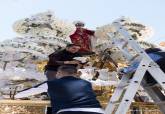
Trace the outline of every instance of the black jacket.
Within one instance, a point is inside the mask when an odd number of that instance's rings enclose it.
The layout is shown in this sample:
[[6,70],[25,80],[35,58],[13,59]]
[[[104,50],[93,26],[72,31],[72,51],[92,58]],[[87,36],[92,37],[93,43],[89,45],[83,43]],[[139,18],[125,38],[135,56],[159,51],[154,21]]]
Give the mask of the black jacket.
[[46,66],[45,65],[45,70],[52,70],[57,71],[58,67],[64,64],[64,61],[69,61],[73,60],[74,57],[78,57],[82,56],[78,53],[71,53],[65,50],[61,50],[63,51],[55,52],[49,55],[49,60]]
[[48,92],[50,96],[53,113],[54,113],[61,109],[70,108],[99,108],[101,107],[100,104],[96,98],[96,96],[92,89],[91,83],[87,81],[71,76],[66,76],[68,77],[62,77],[64,78],[52,80],[47,82],[48,84]]
[[[159,55],[161,58],[156,61],[155,61],[159,66],[161,70],[165,73],[165,52],[163,51],[156,51],[158,52],[153,52],[149,54]],[[151,75],[148,71],[145,73],[145,77],[144,78],[147,82],[148,83],[152,83],[153,84],[157,83],[155,79],[151,76]],[[158,76],[159,76],[159,75],[158,74]]]

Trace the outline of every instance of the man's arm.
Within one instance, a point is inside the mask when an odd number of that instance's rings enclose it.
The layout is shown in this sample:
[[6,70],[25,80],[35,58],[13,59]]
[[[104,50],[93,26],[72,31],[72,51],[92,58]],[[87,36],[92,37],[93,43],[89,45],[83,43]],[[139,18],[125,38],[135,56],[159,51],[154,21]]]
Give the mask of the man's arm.
[[59,65],[63,65],[64,63],[64,61],[60,61],[61,54],[59,53],[51,53],[53,54],[49,55],[49,63],[55,65],[53,64]]
[[60,61],[60,56],[61,58],[60,54],[53,54],[49,56],[49,62],[52,64],[60,65],[69,64],[80,64],[80,61],[75,60],[69,61]]

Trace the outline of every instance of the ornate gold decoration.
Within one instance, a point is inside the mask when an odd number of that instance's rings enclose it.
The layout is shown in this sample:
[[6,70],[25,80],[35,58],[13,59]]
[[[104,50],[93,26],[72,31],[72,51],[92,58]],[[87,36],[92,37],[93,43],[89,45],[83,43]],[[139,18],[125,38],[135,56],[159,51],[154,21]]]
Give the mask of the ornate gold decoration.
[[38,61],[34,63],[37,65],[37,71],[42,72],[44,71],[44,68],[48,61],[46,60],[42,61]]
[[[0,114],[44,114],[45,112],[46,107],[51,105],[49,101],[39,101],[23,100],[0,100]],[[152,103],[136,102],[135,103],[133,102],[128,112],[126,113],[128,114],[132,114],[136,110],[138,113],[136,114],[162,114],[156,105]],[[107,105],[107,101],[105,102],[101,102],[102,106],[105,108]]]

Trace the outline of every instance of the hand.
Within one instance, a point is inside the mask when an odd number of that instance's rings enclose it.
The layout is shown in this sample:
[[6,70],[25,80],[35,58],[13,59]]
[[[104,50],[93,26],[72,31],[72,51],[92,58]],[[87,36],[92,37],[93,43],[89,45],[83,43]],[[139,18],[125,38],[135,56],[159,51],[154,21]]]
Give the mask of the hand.
[[83,68],[83,65],[82,64],[78,64],[77,67],[77,69],[79,69]]
[[64,64],[80,64],[80,61],[74,60],[72,61],[64,61]]

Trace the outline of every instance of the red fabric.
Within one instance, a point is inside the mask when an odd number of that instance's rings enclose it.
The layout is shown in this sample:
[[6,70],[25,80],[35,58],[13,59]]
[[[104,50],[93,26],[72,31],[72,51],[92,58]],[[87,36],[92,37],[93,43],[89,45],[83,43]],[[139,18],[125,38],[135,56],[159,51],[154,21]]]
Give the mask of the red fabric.
[[77,44],[81,46],[80,52],[91,52],[91,42],[90,37],[94,35],[94,31],[85,29],[83,28],[77,28],[74,34],[70,35],[70,36],[72,43]]

